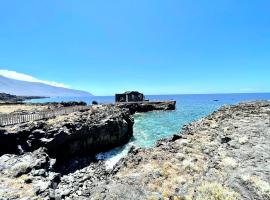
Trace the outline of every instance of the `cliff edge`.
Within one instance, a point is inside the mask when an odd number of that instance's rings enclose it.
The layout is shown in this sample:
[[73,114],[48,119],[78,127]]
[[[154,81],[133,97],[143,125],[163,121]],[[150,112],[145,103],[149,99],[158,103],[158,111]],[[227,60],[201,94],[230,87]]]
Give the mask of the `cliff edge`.
[[130,153],[128,157],[122,160],[115,169],[113,177],[105,184],[101,183],[89,191],[92,196],[99,195],[101,199],[109,199],[116,195],[120,199],[193,199],[200,200],[213,199],[224,200],[250,199],[266,200],[270,198],[270,102],[253,102],[249,103],[243,103],[233,106],[227,106],[223,107],[209,116],[185,126],[180,134],[175,136],[171,139],[158,142],[156,147],[151,149],[133,149]]

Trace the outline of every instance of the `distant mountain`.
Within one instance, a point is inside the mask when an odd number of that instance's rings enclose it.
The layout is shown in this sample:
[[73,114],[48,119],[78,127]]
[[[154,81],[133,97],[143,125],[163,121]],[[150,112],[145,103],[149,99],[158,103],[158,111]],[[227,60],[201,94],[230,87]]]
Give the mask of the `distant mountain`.
[[6,93],[14,95],[25,96],[36,96],[57,97],[79,97],[92,96],[92,94],[88,92],[84,91],[77,90],[53,86],[42,83],[32,82],[23,81],[7,78],[3,76],[0,75],[0,92]]

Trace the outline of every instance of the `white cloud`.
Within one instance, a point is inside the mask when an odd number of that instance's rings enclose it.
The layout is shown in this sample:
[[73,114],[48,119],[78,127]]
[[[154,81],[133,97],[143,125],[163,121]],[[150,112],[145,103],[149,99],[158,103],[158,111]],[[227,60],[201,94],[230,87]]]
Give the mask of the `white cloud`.
[[20,73],[13,71],[2,69],[0,69],[0,75],[1,75],[8,78],[24,81],[33,82],[43,83],[49,85],[59,87],[69,88],[70,87],[62,83],[59,83],[51,81],[41,80],[34,77],[26,74]]

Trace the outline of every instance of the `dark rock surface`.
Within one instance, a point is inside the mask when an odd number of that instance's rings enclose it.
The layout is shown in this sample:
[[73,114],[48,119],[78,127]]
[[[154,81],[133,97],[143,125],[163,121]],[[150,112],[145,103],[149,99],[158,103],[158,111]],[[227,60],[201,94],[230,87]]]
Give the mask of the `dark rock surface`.
[[36,121],[17,125],[9,126],[0,129],[0,153],[20,153],[33,151],[41,147],[45,147],[50,155],[50,156],[63,159],[68,156],[82,155],[87,154],[94,154],[98,152],[107,150],[127,143],[133,134],[133,120],[129,112],[129,111],[111,106],[97,106],[87,111],[77,112],[64,116],[60,116],[53,119]]
[[170,110],[175,110],[176,108],[176,101],[146,101],[142,102],[130,102],[120,103],[116,103],[116,107],[117,106],[121,108],[126,108],[130,110],[131,114],[133,114],[137,112],[147,112],[157,110],[161,110],[165,111]]
[[46,97],[34,96],[18,96],[5,93],[0,93],[0,104],[8,103],[6,104],[13,103],[19,103],[26,100],[33,99],[37,99],[44,98]]
[[32,105],[47,105],[52,107],[52,109],[55,108],[67,107],[76,106],[86,106],[87,104],[86,102],[80,101],[68,101],[66,102],[56,102],[40,103],[35,103]]

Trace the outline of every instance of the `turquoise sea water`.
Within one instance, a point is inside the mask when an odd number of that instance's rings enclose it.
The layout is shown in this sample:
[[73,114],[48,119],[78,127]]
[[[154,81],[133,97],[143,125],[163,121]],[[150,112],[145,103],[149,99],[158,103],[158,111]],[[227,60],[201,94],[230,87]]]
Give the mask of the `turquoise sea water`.
[[[108,168],[114,165],[121,157],[127,153],[130,146],[134,145],[138,147],[147,148],[154,146],[157,140],[169,137],[180,132],[181,129],[184,125],[201,118],[209,114],[224,105],[235,104],[242,101],[261,100],[270,100],[270,93],[264,93],[260,94],[222,94],[200,95],[166,95],[146,96],[151,100],[170,100],[172,99],[177,101],[177,107],[175,111],[155,111],[147,113],[139,113],[134,115],[135,122],[134,127],[134,136],[129,143],[123,147],[117,148],[111,151],[96,155],[98,159],[103,159],[107,160]],[[56,101],[81,100],[90,103],[95,100],[101,103],[109,103],[114,102],[114,96],[109,96],[107,97],[76,98],[55,98],[34,100],[35,102]]]

